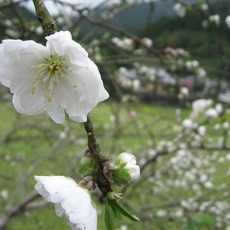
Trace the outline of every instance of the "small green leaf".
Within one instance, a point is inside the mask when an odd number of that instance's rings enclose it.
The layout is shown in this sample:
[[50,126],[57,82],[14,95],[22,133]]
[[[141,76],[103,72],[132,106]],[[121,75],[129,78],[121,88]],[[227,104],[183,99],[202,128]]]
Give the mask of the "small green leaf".
[[92,158],[84,156],[81,160],[81,161],[78,167],[78,171],[82,174],[83,177],[89,176],[93,174],[94,162],[94,160]]
[[123,207],[115,200],[110,200],[108,199],[109,204],[110,204],[114,211],[114,209],[115,209],[121,213],[123,215],[127,217],[131,220],[134,221],[138,222],[141,220],[136,216],[131,214]]
[[105,213],[104,217],[105,219],[105,223],[107,230],[114,230],[114,215],[112,207],[110,205],[107,200],[109,199],[106,199],[105,204]]
[[121,213],[115,206],[111,205],[110,207],[112,208],[115,218],[119,219],[120,221],[122,218],[122,214]]

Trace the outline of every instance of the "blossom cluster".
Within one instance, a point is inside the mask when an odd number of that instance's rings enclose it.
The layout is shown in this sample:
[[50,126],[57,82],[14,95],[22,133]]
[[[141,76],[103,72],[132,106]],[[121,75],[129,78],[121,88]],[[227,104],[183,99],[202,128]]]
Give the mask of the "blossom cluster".
[[[135,51],[136,53],[141,52],[141,49],[136,49],[135,44],[136,43],[134,39],[132,38],[124,38],[122,39],[117,37],[113,37],[111,40],[112,43],[118,47],[126,51]],[[147,48],[151,48],[153,44],[152,40],[150,38],[145,37],[144,39],[143,37],[139,43],[144,47]]]
[[[202,22],[203,29],[204,28],[213,27],[211,26],[219,27],[221,22],[221,18],[219,14],[211,14],[211,12],[208,5],[205,1],[196,1],[198,2],[193,4],[179,3],[181,2],[176,3],[173,7],[173,9],[178,17],[183,18],[186,16],[187,10],[191,8],[193,6],[198,6],[198,9],[202,12],[207,16]],[[230,15],[226,15],[224,20],[227,27],[230,29]]]
[[[229,160],[230,160],[229,149],[228,141],[230,136],[229,109],[226,109],[224,105],[215,102],[209,99],[200,98],[191,103],[191,113],[184,117],[177,111],[176,115],[179,122],[171,128],[174,134],[168,137],[169,131],[165,135],[158,133],[158,139],[161,134],[164,138],[150,142],[148,146],[151,146],[141,158],[140,163],[145,167],[150,161],[158,162],[153,171],[145,171],[147,180],[145,185],[147,189],[141,194],[140,199],[142,203],[147,202],[147,194],[152,194],[157,198],[155,204],[145,206],[151,208],[152,214],[145,213],[149,219],[155,218],[174,218],[176,220],[183,218],[183,223],[187,223],[188,219],[187,216],[198,211],[209,215],[214,215],[216,223],[217,229],[229,229],[225,226],[230,226],[229,211],[229,203],[228,198],[222,199],[224,195],[229,196],[228,185],[226,181],[216,182],[216,176],[219,175],[222,177],[230,175]],[[205,194],[213,194],[213,199],[205,196]],[[146,182],[142,179],[142,183]]]
[[174,49],[170,47],[167,47],[165,50],[166,55],[165,56],[166,62],[168,63],[170,71],[178,73],[179,75],[182,74],[195,74],[197,77],[202,78],[206,76],[206,72],[204,68],[200,66],[200,64],[197,60],[193,60],[188,51],[184,51],[186,50],[180,48]]
[[[193,83],[183,78],[192,74],[199,79],[200,82],[203,82],[206,72],[204,68],[202,68],[197,60],[191,60],[188,52],[182,49],[178,49],[166,48],[165,51],[165,61],[167,65],[168,70],[163,67],[157,67],[154,65],[145,65],[140,62],[136,62],[133,64],[133,68],[128,69],[128,68],[123,66],[119,68],[116,74],[116,79],[118,83],[121,87],[129,90],[133,92],[142,93],[146,94],[152,92],[155,82],[161,85],[165,85],[175,87],[180,87],[180,91],[178,95],[179,99],[188,99],[190,94],[190,90],[193,86]],[[179,82],[175,77],[175,72],[180,79]]]

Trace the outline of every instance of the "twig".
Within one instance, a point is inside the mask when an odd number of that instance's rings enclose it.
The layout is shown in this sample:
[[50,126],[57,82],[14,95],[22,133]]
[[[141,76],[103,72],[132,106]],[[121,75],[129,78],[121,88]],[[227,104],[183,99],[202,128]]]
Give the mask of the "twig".
[[43,1],[41,0],[33,0],[33,2],[35,7],[37,18],[41,24],[42,27],[46,36],[54,33],[58,31],[57,25],[56,24],[54,20],[49,13],[49,12],[46,7]]
[[0,219],[0,230],[4,230],[9,222],[12,218],[23,214],[27,209],[27,205],[29,204],[39,196],[37,192],[33,192],[29,195],[23,200],[14,208],[7,214],[9,215],[5,215],[1,218]]
[[94,178],[98,186],[102,193],[102,194],[104,198],[107,194],[107,193],[112,191],[112,189],[109,181],[105,176],[103,171],[104,165],[107,160],[105,157],[100,154],[100,148],[96,140],[96,137],[95,137],[93,125],[89,117],[90,116],[87,116],[87,120],[84,124],[84,127],[86,131],[88,139],[88,146],[90,153],[92,157],[95,161],[94,172]]

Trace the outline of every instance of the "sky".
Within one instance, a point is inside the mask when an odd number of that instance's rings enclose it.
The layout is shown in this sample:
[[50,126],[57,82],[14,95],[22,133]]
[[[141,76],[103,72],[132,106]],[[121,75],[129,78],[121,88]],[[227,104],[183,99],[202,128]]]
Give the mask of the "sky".
[[[87,7],[89,8],[93,8],[98,5],[102,3],[103,2],[109,1],[110,2],[115,2],[118,0],[62,0],[62,2],[64,2],[74,4],[79,4],[82,8]],[[56,10],[55,4],[53,4],[51,0],[45,0],[44,2],[48,9],[52,14],[56,14],[57,12],[57,8]],[[28,2],[23,5],[26,5],[30,10],[34,11],[34,9],[33,2],[31,1]]]

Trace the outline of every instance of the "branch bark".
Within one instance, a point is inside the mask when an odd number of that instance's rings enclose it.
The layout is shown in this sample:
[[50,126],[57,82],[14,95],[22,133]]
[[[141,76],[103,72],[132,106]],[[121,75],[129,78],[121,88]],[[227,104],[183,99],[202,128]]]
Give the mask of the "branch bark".
[[55,21],[54,20],[51,16],[44,3],[42,0],[33,0],[33,1],[35,8],[38,21],[40,22],[44,32],[45,36],[47,36],[54,33],[58,31],[58,28]]
[[26,210],[27,212],[27,206],[39,196],[40,195],[36,192],[33,192],[29,195],[23,200],[15,207],[6,215],[3,215],[0,219],[0,230],[5,230],[7,226],[7,225],[12,218],[23,214]]
[[84,123],[84,127],[86,131],[88,139],[88,145],[89,151],[91,155],[95,162],[94,170],[93,175],[94,173],[93,177],[102,193],[103,197],[104,197],[108,194],[106,193],[112,192],[112,187],[111,189],[110,181],[105,177],[104,172],[104,166],[107,160],[105,157],[100,154],[100,148],[98,143],[97,142],[96,137],[94,131],[93,125],[89,117],[90,116],[87,116],[87,121]]

